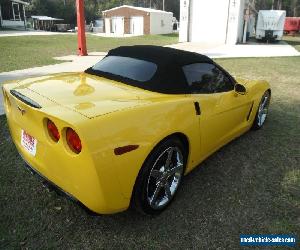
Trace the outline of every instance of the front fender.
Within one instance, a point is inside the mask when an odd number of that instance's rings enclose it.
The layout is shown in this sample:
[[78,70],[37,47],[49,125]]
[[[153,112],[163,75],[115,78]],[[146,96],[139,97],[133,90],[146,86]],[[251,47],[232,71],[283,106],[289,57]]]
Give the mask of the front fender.
[[257,110],[262,97],[265,92],[265,91],[270,90],[271,92],[270,85],[267,81],[263,80],[252,80],[240,79],[236,79],[237,81],[245,86],[247,91],[247,95],[249,95],[249,99],[253,102],[253,109],[251,109],[255,112],[251,112],[251,114],[249,118],[249,123],[252,124],[252,123],[255,118],[256,112]]

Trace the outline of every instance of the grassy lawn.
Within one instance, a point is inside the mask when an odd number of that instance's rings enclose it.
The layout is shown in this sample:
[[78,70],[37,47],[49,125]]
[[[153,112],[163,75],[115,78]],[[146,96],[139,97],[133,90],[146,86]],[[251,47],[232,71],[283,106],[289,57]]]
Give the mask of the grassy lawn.
[[[268,58],[218,59],[217,62],[234,74],[240,76],[270,80],[272,88],[272,100],[268,120],[263,129],[256,132],[251,131],[221,149],[185,178],[182,188],[171,207],[158,217],[151,218],[141,216],[131,211],[109,216],[92,216],[72,202],[54,192],[48,192],[35,177],[31,175],[23,166],[23,162],[18,155],[9,135],[5,117],[0,116],[0,184],[0,249],[19,248],[39,249],[48,248],[66,248],[79,249],[112,248],[137,249],[146,248],[173,249],[177,248],[184,249],[190,248],[203,249],[239,249],[239,234],[286,233],[300,234],[300,89],[300,57]],[[67,49],[66,45],[58,45],[61,52]]]
[[[77,35],[73,34],[67,35],[37,36],[2,37],[0,37],[0,49],[1,53],[0,60],[0,72],[10,71],[14,70],[53,64],[62,62],[52,58],[54,57],[63,56],[72,54],[76,54],[77,48]],[[123,45],[148,44],[153,45],[164,45],[178,43],[178,34],[170,34],[168,35],[148,35],[139,37],[123,38],[107,38],[87,35],[87,45],[89,52],[98,51],[104,52],[116,47]]]
[[[69,34],[67,35],[37,36],[2,37],[0,37],[0,49],[1,53],[0,60],[0,72],[5,72],[15,70],[47,65],[63,62],[53,59],[53,57],[66,56],[64,55],[76,54],[77,48],[77,36],[74,34]],[[123,45],[148,44],[153,45],[164,45],[178,43],[178,34],[170,34],[168,35],[150,35],[138,37],[124,38],[107,38],[87,35],[87,45],[89,52],[98,51],[104,52],[116,47]],[[300,36],[293,37],[291,36],[285,36],[283,39],[300,51]]]
[[299,52],[300,50],[300,34],[298,34],[294,36],[284,36],[283,40],[285,41],[296,48]]

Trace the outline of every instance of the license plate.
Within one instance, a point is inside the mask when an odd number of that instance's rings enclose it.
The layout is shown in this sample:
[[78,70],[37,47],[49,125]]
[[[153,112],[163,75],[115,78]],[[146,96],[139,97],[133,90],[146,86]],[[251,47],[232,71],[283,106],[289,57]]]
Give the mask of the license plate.
[[26,132],[27,131],[22,130],[21,137],[21,144],[31,155],[35,156],[36,154],[37,140]]

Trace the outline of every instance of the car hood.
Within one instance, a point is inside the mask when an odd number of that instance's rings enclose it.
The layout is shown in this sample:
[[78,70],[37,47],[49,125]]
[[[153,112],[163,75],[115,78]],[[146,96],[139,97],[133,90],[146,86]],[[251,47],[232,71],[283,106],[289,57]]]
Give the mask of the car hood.
[[158,99],[167,97],[167,95],[151,92],[114,81],[84,73],[63,73],[27,79],[19,82],[17,88],[18,90],[27,89],[36,93],[46,98],[56,104],[73,110],[89,118],[91,118],[121,110],[143,105],[149,104]]

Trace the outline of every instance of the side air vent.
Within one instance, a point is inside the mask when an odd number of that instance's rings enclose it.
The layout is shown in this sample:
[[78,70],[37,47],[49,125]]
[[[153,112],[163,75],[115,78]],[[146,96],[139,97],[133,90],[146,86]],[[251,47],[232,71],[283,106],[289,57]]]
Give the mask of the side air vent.
[[38,103],[34,101],[20,93],[15,90],[10,90],[10,93],[15,97],[24,103],[30,106],[38,109],[42,108]]
[[251,107],[247,116],[247,120],[248,122],[253,109],[254,102],[253,101]]

